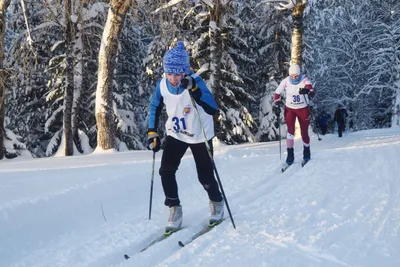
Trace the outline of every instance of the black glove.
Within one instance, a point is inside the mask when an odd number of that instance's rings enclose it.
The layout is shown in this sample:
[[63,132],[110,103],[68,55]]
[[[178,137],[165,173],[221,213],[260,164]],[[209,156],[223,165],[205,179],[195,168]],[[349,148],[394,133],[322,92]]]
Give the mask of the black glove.
[[184,89],[188,90],[190,94],[196,101],[197,102],[199,101],[202,95],[202,93],[200,89],[198,87],[194,78],[190,76],[186,76],[182,79],[181,83]]
[[283,101],[282,103],[281,99],[278,99],[274,101],[273,104],[274,106],[278,106],[279,107],[283,105]]
[[276,116],[279,117],[281,112],[281,110],[280,105],[274,105],[273,107],[273,111]]
[[299,94],[304,94],[302,95],[309,94],[310,90],[307,88],[300,88],[299,90]]
[[161,147],[161,143],[160,138],[157,132],[150,130],[148,132],[148,148],[154,151],[154,152],[158,152],[159,151]]

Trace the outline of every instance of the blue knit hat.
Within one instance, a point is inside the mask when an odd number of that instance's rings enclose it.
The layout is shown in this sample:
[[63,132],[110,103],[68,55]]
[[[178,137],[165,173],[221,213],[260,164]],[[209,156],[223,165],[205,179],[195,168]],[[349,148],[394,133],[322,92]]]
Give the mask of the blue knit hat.
[[190,69],[190,61],[188,52],[185,49],[185,47],[183,42],[179,41],[180,42],[177,42],[176,46],[165,53],[163,60],[163,64],[164,72],[170,74],[176,74],[189,73]]

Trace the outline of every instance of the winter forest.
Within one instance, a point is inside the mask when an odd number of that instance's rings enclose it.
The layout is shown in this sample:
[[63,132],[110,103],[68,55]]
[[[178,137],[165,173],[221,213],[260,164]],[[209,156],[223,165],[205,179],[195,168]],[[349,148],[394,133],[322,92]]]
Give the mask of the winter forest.
[[[279,136],[277,119],[272,110],[272,96],[279,82],[287,76],[291,54],[293,19],[290,3],[302,1],[240,0],[108,0],[0,0],[0,58],[1,66],[0,81],[0,144],[5,148],[0,151],[0,158],[13,158],[22,155],[45,157],[57,154],[68,155],[88,154],[96,149],[135,150],[146,149],[148,106],[157,81],[163,76],[162,59],[165,52],[179,40],[183,41],[190,54],[192,70],[203,77],[221,109],[214,119],[216,136],[226,144],[277,140]],[[302,59],[302,72],[312,79],[316,94],[311,103],[314,118],[323,111],[333,115],[339,103],[348,110],[347,128],[351,131],[379,128],[388,128],[400,124],[400,0],[308,0],[304,10],[301,53]],[[285,137],[283,121],[281,135]],[[313,131],[319,131],[313,122]]]

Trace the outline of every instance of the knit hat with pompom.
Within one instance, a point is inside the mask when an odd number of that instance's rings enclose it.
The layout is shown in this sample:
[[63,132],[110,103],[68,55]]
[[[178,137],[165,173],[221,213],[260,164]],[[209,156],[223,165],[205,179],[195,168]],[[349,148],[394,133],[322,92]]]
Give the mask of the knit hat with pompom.
[[165,53],[163,60],[163,68],[165,73],[170,74],[185,74],[189,73],[190,69],[190,61],[188,52],[185,49],[184,43],[180,41],[178,41],[175,47],[174,47]]
[[289,71],[289,75],[300,75],[300,68],[298,64],[292,63],[290,66]]

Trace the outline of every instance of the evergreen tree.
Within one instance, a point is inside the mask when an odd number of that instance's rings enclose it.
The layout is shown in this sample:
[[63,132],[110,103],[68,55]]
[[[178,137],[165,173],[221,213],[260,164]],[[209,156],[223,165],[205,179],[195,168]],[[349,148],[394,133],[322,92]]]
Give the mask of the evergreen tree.
[[[44,129],[49,106],[46,102],[47,87],[46,83],[50,78],[50,73],[45,71],[48,63],[52,55],[51,48],[54,43],[54,30],[55,24],[49,23],[43,25],[47,18],[43,16],[42,4],[35,2],[26,3],[26,10],[29,10],[28,23],[31,30],[31,37],[34,42],[34,46],[31,46],[26,37],[26,27],[23,10],[18,2],[13,2],[9,8],[10,20],[9,25],[10,31],[7,37],[7,54],[6,63],[10,70],[10,83],[11,87],[7,94],[7,100],[6,115],[9,119],[8,128],[21,137],[21,140],[32,153],[36,156],[44,156],[48,142],[52,134]],[[46,30],[47,35],[43,34],[42,30]],[[38,27],[41,25],[45,27]]]
[[[256,56],[256,64],[254,70],[250,71],[248,75],[253,75],[254,81],[262,87],[258,94],[260,101],[257,108],[259,124],[257,135],[257,140],[262,141],[277,140],[278,136],[279,125],[276,124],[276,117],[272,112],[273,95],[279,83],[286,75],[290,52],[290,41],[292,28],[291,23],[290,10],[285,9],[279,10],[273,5],[264,5],[256,5],[256,8],[251,9],[255,11],[255,15],[249,17],[254,18],[253,24],[255,28],[252,36],[254,36],[256,45],[254,49]],[[285,134],[283,130],[284,119],[282,111],[281,116],[281,138]]]
[[117,139],[117,146],[120,151],[126,149],[144,149],[142,137],[144,136],[145,132],[142,124],[145,105],[146,104],[140,96],[139,90],[141,73],[141,61],[144,56],[144,45],[140,38],[141,34],[136,24],[132,13],[127,15],[126,23],[119,38],[120,45],[117,58],[117,62],[113,87],[114,87],[113,102],[117,130],[116,135]]
[[372,0],[370,5],[373,6],[373,19],[370,23],[370,30],[367,35],[367,39],[371,46],[368,51],[370,55],[369,62],[365,71],[369,77],[368,82],[360,93],[360,97],[367,106],[371,114],[366,128],[378,128],[389,127],[392,122],[392,117],[395,112],[395,101],[396,95],[400,90],[400,12],[400,2],[396,1],[376,1]]
[[248,46],[240,37],[234,29],[242,24],[237,16],[237,10],[234,2],[229,2],[217,1],[214,3],[203,3],[199,4],[195,18],[199,26],[196,29],[197,39],[193,48],[192,54],[201,71],[204,71],[204,77],[207,81],[209,87],[215,97],[220,109],[218,117],[216,120],[216,136],[221,140],[228,144],[232,144],[255,140],[252,132],[256,125],[251,115],[246,107],[246,104],[255,100],[243,87],[244,82],[242,77],[239,73],[238,65],[239,61],[246,62],[252,61],[250,59],[242,55],[241,49]]
[[311,26],[305,29],[306,43],[305,69],[309,70],[309,75],[314,81],[317,93],[313,103],[317,103],[315,108],[325,108],[333,113],[339,103],[346,105],[348,108],[350,117],[349,119],[351,126],[355,127],[362,124],[363,118],[361,107],[357,97],[369,78],[365,71],[368,64],[368,58],[372,55],[367,53],[369,46],[366,36],[369,30],[369,26],[368,22],[371,16],[371,11],[365,1],[338,1],[333,5],[325,4],[320,11],[311,9],[310,14],[306,20],[306,24]]

